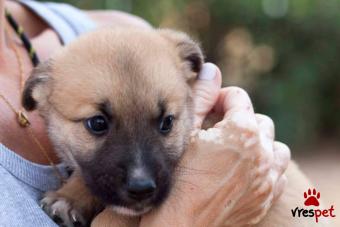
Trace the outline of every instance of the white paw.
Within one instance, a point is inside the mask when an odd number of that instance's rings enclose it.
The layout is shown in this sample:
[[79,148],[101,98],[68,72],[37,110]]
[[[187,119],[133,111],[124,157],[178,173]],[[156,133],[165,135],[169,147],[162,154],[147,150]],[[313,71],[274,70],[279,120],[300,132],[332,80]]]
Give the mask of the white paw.
[[73,227],[81,227],[86,226],[88,225],[86,220],[83,216],[80,211],[75,208],[70,201],[54,192],[48,192],[45,196],[40,202],[40,205],[43,210],[60,226]]

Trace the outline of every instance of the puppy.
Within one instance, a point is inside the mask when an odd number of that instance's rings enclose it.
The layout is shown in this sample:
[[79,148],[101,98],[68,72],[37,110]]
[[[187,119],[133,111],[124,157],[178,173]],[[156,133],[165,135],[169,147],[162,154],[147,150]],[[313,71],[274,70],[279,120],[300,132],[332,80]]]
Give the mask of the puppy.
[[[65,185],[57,191],[47,193],[41,202],[44,210],[60,224],[68,226],[89,225],[94,216],[107,207],[95,220],[94,226],[138,226],[138,218],[134,218],[160,205],[166,198],[172,186],[175,167],[186,147],[192,127],[192,98],[191,83],[197,76],[203,63],[203,56],[200,47],[185,34],[168,30],[104,29],[83,36],[62,50],[50,60],[37,67],[26,83],[23,95],[23,105],[28,110],[38,109],[46,122],[50,139],[59,155],[66,164],[75,170]],[[274,206],[260,226],[303,226],[301,220],[295,223],[288,217],[297,197],[310,184],[295,166],[291,166],[287,173],[297,177],[296,182],[306,182],[301,190],[291,181],[286,193]]]
[[[93,211],[82,208],[89,206],[99,210],[105,205],[109,205],[118,213],[129,215],[140,215],[161,204],[167,196],[171,187],[173,171],[186,146],[192,126],[192,102],[190,84],[201,68],[203,61],[203,55],[197,44],[184,34],[165,30],[104,29],[84,36],[64,49],[52,59],[36,68],[26,83],[23,96],[23,105],[28,110],[38,109],[46,122],[50,138],[62,160],[75,171],[67,184],[57,192],[48,193],[42,201],[43,206],[49,215],[61,217],[67,225],[79,221],[83,224],[88,223],[84,218],[94,216]],[[89,190],[78,195],[80,186],[85,184]]]

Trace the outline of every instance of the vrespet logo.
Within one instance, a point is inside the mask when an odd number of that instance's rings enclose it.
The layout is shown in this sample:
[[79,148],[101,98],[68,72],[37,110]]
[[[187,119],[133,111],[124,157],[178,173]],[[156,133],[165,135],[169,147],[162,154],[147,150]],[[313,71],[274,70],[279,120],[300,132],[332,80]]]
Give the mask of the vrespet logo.
[[[293,217],[306,218],[315,218],[317,224],[320,218],[320,217],[331,218],[337,217],[334,213],[334,205],[331,205],[329,209],[323,209],[307,208],[303,207],[303,208],[296,207],[295,209],[291,209],[292,215]],[[308,189],[303,195],[305,200],[304,203],[305,207],[313,206],[317,208],[320,204],[319,202],[320,196],[320,192],[317,192],[316,189],[310,190],[312,189]]]

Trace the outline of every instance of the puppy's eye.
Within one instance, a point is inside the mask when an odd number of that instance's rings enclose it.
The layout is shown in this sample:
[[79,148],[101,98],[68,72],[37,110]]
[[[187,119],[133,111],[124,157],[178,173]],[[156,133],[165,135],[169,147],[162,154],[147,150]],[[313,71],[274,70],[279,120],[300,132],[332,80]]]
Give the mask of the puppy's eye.
[[92,117],[85,120],[85,125],[88,130],[93,134],[98,135],[102,135],[107,132],[108,128],[108,124],[107,120],[104,116],[98,115],[93,117]]
[[173,115],[169,115],[165,117],[161,120],[159,127],[159,129],[162,134],[166,134],[170,132],[172,128],[174,119],[174,116]]

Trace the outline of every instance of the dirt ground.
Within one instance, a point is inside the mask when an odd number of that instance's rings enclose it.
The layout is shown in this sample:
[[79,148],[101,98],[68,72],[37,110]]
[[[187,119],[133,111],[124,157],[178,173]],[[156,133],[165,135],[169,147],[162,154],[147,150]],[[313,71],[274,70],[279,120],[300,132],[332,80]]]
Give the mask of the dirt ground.
[[321,200],[324,206],[329,207],[334,204],[335,213],[336,217],[332,222],[334,221],[334,226],[340,226],[340,146],[322,146],[324,147],[308,152],[304,152],[298,155],[294,155],[293,150],[292,153],[293,159],[295,159],[303,171],[312,182],[314,185],[317,191],[319,191],[321,195]]

